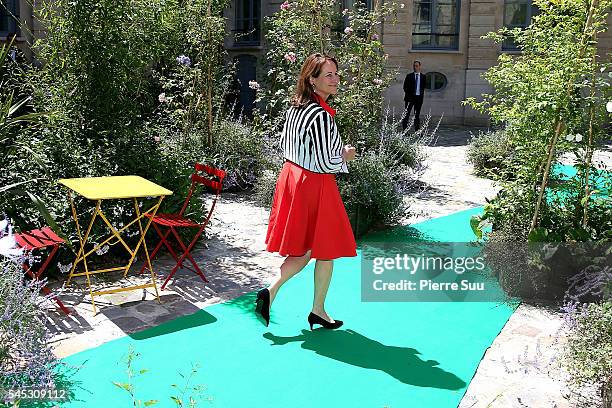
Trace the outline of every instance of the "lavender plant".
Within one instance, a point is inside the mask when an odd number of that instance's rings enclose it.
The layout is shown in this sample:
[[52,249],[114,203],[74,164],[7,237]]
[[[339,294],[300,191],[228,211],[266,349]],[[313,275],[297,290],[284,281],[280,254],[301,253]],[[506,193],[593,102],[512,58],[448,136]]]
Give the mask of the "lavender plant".
[[37,281],[24,281],[23,263],[28,261],[21,252],[15,249],[15,242],[10,225],[5,221],[0,221],[0,265],[1,269],[0,278],[0,386],[4,388],[39,387],[51,388],[55,386],[54,371],[58,363],[51,350],[49,343],[49,335],[44,323],[44,317],[41,304],[45,299],[39,295],[43,282]]
[[[610,264],[612,248],[607,240],[596,243],[596,248],[600,250],[600,256],[594,258],[592,263],[570,278],[570,285],[565,297],[564,304],[561,310],[565,325],[569,332],[566,347],[562,357],[562,363],[569,373],[570,378],[569,385],[574,398],[586,406],[601,405],[608,408],[612,403],[612,344],[612,268]],[[592,388],[597,391],[597,395],[593,395]]]
[[382,120],[372,137],[377,141],[370,147],[362,145],[359,159],[351,163],[349,176],[338,180],[339,189],[348,213],[352,216],[353,228],[358,236],[363,234],[372,226],[392,225],[398,223],[407,213],[409,209],[403,198],[413,191],[420,177],[426,169],[424,146],[433,143],[440,122],[430,130],[430,115],[425,118],[423,127],[416,134],[409,134],[405,131],[398,130],[400,119],[395,118],[388,107],[384,112]]
[[571,329],[567,342],[563,362],[570,375],[571,380],[569,384],[573,393],[577,394],[583,400],[590,398],[583,391],[590,385],[594,386],[598,391],[597,399],[599,399],[603,407],[609,407],[612,402],[612,355],[612,302],[608,300],[600,302],[580,305],[570,304],[565,307],[566,319]]

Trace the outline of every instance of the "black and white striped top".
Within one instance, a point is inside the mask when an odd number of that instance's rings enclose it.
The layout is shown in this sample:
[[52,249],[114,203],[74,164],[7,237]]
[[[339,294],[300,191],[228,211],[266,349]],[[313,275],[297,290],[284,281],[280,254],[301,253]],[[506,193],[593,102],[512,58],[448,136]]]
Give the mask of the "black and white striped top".
[[348,173],[347,165],[343,160],[342,154],[344,146],[340,137],[333,117],[318,103],[312,101],[302,108],[292,106],[286,111],[284,124],[281,136],[281,146],[284,158],[308,170],[319,173]]

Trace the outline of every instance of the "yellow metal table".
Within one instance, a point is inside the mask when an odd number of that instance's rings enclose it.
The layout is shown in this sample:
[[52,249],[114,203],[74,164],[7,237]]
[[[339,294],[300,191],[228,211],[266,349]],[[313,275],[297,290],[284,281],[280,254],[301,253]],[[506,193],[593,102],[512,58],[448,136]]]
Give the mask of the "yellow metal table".
[[[154,288],[158,302],[159,296],[156,284],[156,277],[151,264],[145,238],[153,217],[154,217],[164,197],[173,192],[141,177],[137,176],[112,176],[108,177],[97,177],[62,179],[58,182],[69,189],[68,194],[74,220],[76,224],[80,247],[73,264],[66,284],[68,285],[73,277],[86,276],[94,312],[96,312],[95,296],[151,287]],[[124,270],[124,279],[127,275],[142,244],[151,276],[150,283],[100,291],[93,291],[89,275],[100,273]],[[118,240],[112,244],[121,243],[130,255],[129,261],[125,266],[96,270],[88,270],[87,258],[112,240],[114,237]],[[116,200],[118,199],[128,199],[133,200],[136,217],[120,229],[116,229],[103,213],[101,207],[103,200]],[[87,199],[95,202],[95,208],[91,219],[84,235],[81,234],[81,229],[71,191]],[[91,250],[86,251],[85,247],[95,221],[99,216],[111,231],[110,236],[94,246]],[[120,235],[136,222],[141,236],[133,250]],[[139,211],[138,198],[158,197],[157,202],[144,212]],[[77,267],[82,261],[84,272],[77,272]],[[147,216],[148,220],[144,229],[141,220]]]

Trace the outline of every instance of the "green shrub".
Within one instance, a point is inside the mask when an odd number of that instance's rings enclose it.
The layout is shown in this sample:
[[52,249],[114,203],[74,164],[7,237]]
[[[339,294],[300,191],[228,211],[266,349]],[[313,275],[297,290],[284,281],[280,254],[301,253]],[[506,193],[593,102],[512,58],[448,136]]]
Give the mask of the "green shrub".
[[490,130],[485,132],[479,131],[477,135],[472,135],[467,153],[467,159],[474,167],[475,173],[480,176],[489,177],[499,176],[504,168],[506,163],[511,159],[513,152],[508,133],[503,130]]
[[[513,235],[519,241],[579,241],[598,240],[611,234],[610,200],[595,192],[592,177],[599,167],[593,159],[609,137],[609,114],[605,108],[612,95],[610,61],[597,58],[598,46],[597,40],[607,28],[606,17],[612,1],[568,2],[559,7],[542,7],[541,11],[525,29],[502,29],[495,33],[488,33],[485,37],[497,43],[512,38],[522,53],[500,55],[496,66],[490,68],[483,76],[490,84],[493,91],[476,101],[474,97],[467,98],[463,103],[489,116],[495,126],[503,126],[505,135],[500,146],[495,146],[494,136],[486,136],[472,148],[471,157],[478,171],[492,165],[500,177],[501,193],[485,210],[484,219],[491,221],[494,230],[502,230]],[[572,154],[578,174],[571,180],[566,180],[555,173],[556,164],[562,154]],[[504,156],[508,140],[512,154]],[[505,157],[506,161],[500,166],[496,162],[498,157]]]
[[249,124],[239,119],[223,119],[215,121],[214,130],[216,142],[209,152],[212,157],[213,163],[228,172],[224,186],[225,190],[240,190],[252,188],[260,174],[266,166],[266,159],[263,153],[263,140],[252,128]]
[[405,215],[407,208],[403,201],[404,192],[401,186],[402,181],[406,175],[404,166],[389,166],[389,156],[370,151],[350,163],[349,174],[338,179],[339,188],[348,214],[367,213],[366,219],[368,224],[376,222],[383,224],[394,224]]
[[394,225],[407,214],[408,208],[403,198],[418,180],[425,168],[425,155],[422,147],[430,143],[434,138],[440,122],[433,129],[429,129],[430,116],[426,117],[419,132],[411,134],[408,130],[402,131],[397,120],[387,110],[383,112],[382,122],[368,132],[376,135],[377,143],[358,149],[357,159],[349,163],[349,174],[338,178],[339,189],[357,236],[361,235],[374,225],[383,226]]
[[[0,186],[31,181],[21,189],[38,196],[71,241],[76,241],[76,231],[72,220],[65,189],[56,184],[59,178],[137,174],[173,190],[175,194],[166,198],[161,210],[177,209],[184,198],[195,161],[212,161],[214,154],[208,146],[208,97],[212,90],[215,115],[223,117],[219,101],[223,100],[225,70],[212,67],[220,61],[210,58],[216,43],[210,41],[209,34],[221,41],[225,32],[218,12],[225,1],[193,1],[186,8],[177,1],[101,1],[87,0],[79,2],[59,1],[40,3],[39,16],[49,34],[36,42],[37,56],[45,63],[39,68],[30,67],[25,72],[1,69],[1,101],[9,90],[20,96],[31,96],[30,111],[47,113],[36,128],[16,127],[0,138],[0,147],[5,154],[0,172]],[[40,226],[44,221],[26,193],[15,189],[0,197],[0,207],[23,229]],[[133,217],[132,202],[105,202],[105,211],[113,225],[120,225]],[[247,130],[223,131],[223,122],[219,127],[222,135],[247,134]],[[234,159],[245,146],[242,142],[231,150]],[[92,237],[95,241],[104,231],[95,226]],[[167,89],[167,99],[176,98],[175,103],[168,103],[161,95]],[[210,2],[214,17],[207,17],[206,10]],[[229,165],[247,166],[235,158]],[[86,204],[79,199],[76,204],[83,210]],[[214,77],[203,78],[205,72],[214,72]],[[243,153],[250,156],[252,149]],[[231,140],[241,140],[238,135]],[[246,171],[238,170],[240,176]]]
[[256,202],[263,207],[270,208],[273,202],[274,193],[275,193],[276,182],[281,169],[280,167],[274,170],[270,169],[264,170],[261,175],[258,179],[255,188],[255,194]]

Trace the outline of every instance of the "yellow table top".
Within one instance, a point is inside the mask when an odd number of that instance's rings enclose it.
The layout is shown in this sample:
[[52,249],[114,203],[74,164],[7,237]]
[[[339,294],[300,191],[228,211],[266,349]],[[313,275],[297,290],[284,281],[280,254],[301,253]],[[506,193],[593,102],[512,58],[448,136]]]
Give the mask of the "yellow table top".
[[171,195],[173,192],[146,179],[139,176],[129,175],[131,176],[119,176],[97,177],[60,179],[59,183],[67,187],[82,196],[90,200],[113,199],[135,198],[144,197],[153,197]]

